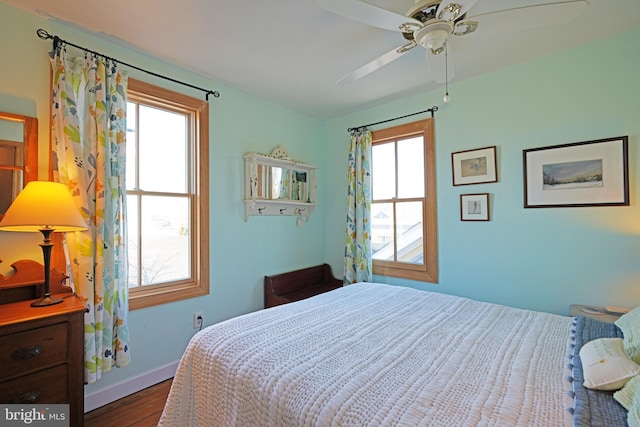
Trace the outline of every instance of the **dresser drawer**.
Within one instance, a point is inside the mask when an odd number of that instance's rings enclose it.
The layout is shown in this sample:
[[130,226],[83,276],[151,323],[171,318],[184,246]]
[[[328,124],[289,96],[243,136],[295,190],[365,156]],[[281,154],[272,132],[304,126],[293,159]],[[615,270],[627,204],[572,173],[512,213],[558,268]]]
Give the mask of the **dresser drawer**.
[[68,341],[67,336],[68,324],[64,322],[21,332],[0,336],[0,381],[46,367],[65,362],[67,358]]
[[11,380],[0,383],[0,403],[19,403],[48,404],[69,403],[69,398],[67,378],[68,374],[68,365],[64,364],[45,370]]

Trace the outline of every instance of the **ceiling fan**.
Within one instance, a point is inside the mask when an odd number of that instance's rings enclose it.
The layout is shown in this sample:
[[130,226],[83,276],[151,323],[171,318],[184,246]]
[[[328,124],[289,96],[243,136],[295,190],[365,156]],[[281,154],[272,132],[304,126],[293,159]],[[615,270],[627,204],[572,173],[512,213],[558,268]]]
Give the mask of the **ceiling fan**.
[[401,33],[404,40],[403,44],[373,60],[338,80],[338,84],[345,84],[361,78],[399,58],[418,45],[426,49],[427,64],[436,83],[447,83],[455,74],[452,58],[453,39],[470,35],[477,31],[482,33],[511,31],[534,28],[566,22],[576,17],[587,9],[589,3],[585,0],[574,0],[549,2],[487,12],[473,13],[473,7],[480,0],[416,0],[416,4],[403,15],[360,0],[316,0],[317,4],[323,9],[352,20],[376,27]]

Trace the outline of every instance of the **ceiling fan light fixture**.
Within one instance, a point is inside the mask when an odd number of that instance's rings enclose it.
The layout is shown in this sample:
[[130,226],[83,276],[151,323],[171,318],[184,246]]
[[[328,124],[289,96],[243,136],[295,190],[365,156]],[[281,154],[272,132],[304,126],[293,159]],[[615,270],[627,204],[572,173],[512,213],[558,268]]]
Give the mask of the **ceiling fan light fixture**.
[[435,50],[442,46],[446,40],[448,36],[448,32],[441,30],[437,30],[431,32],[427,34],[424,40],[424,46],[429,49]]
[[428,49],[435,51],[442,47],[453,30],[453,25],[447,21],[436,21],[426,25],[422,28],[414,33],[414,40],[418,41],[419,44]]

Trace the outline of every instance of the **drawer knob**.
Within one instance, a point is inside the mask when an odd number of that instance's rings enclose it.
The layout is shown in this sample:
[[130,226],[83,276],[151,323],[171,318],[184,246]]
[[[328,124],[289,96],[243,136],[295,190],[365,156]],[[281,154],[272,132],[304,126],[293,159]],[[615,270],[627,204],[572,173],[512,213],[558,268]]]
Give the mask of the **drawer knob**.
[[11,354],[12,359],[21,360],[29,359],[39,356],[42,351],[42,347],[39,345],[32,346],[24,347],[14,350]]
[[17,404],[21,404],[36,403],[39,399],[41,395],[41,392],[37,391],[31,391],[14,397],[11,403]]

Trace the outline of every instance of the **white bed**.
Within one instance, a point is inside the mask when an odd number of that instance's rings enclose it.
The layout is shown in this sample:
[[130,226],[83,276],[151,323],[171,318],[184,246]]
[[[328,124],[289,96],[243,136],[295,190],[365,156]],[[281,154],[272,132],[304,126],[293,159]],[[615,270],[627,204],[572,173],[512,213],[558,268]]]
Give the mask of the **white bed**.
[[305,300],[249,314],[208,327],[194,336],[181,360],[160,422],[160,426],[407,426],[420,425],[443,426],[571,426],[573,401],[567,366],[572,318],[484,303],[442,294],[374,283],[363,283],[349,286]]

